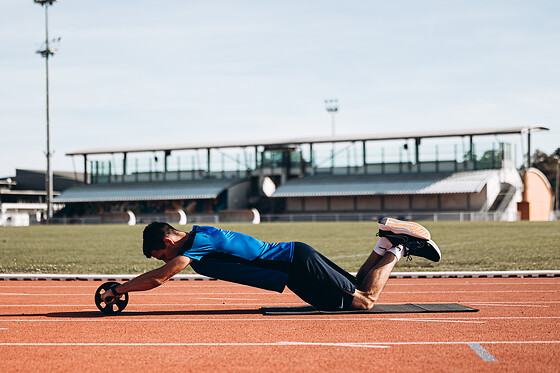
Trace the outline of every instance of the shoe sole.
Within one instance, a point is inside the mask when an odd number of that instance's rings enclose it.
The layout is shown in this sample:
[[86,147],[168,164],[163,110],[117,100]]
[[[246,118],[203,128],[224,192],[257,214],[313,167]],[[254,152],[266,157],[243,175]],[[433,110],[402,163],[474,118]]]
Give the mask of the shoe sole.
[[396,234],[402,234],[407,235],[425,240],[430,240],[431,236],[429,231],[421,225],[417,223],[411,222],[401,221],[396,219],[384,217],[378,222],[379,230],[390,231]]
[[426,259],[436,262],[439,262],[441,258],[441,252],[439,248],[435,243],[434,241],[430,240],[427,241],[428,245],[434,250],[430,253],[433,255],[425,256]]

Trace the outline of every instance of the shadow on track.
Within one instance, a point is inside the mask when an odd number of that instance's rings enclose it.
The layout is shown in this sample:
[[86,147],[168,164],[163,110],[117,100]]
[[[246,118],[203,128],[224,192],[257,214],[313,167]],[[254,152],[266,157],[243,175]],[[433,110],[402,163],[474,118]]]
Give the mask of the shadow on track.
[[228,315],[251,315],[262,314],[261,309],[232,309],[230,310],[192,310],[170,311],[123,311],[120,313],[113,315],[105,315],[98,311],[86,311],[64,312],[36,313],[2,314],[0,318],[17,317],[21,318],[34,317],[63,318],[83,319],[88,318],[97,318],[112,317],[110,318],[127,317],[156,316],[205,316]]

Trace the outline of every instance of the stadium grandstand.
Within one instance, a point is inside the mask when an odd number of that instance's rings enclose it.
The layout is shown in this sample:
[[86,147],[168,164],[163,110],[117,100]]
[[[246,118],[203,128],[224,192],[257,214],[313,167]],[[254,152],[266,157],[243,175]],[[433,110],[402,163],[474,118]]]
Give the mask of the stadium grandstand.
[[531,132],[549,129],[541,126],[527,127],[495,128],[412,133],[317,137],[260,141],[202,143],[139,147],[92,148],[67,153],[68,157],[82,157],[84,184],[64,190],[54,201],[65,206],[55,215],[55,220],[66,222],[147,222],[162,219],[179,222],[215,222],[233,220],[263,221],[334,220],[369,220],[386,215],[410,219],[451,220],[518,220],[521,216],[518,204],[523,204],[525,211],[532,202],[523,198],[538,198],[538,194],[524,193],[523,174],[517,167],[528,162],[531,151]]
[[[23,226],[40,223],[45,219],[46,211],[45,171],[37,170],[32,170],[16,169],[16,175],[12,177],[0,178],[0,226]],[[53,173],[53,191],[54,196],[59,196],[62,190],[83,184],[82,175],[78,175],[68,172],[61,172],[57,171]],[[54,203],[54,210],[59,210],[64,207],[64,204]]]

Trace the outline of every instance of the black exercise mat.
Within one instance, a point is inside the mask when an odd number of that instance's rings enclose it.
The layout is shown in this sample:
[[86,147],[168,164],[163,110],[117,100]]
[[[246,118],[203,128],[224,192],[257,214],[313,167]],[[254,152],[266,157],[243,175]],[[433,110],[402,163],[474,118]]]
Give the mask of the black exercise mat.
[[437,313],[460,312],[476,312],[480,310],[456,303],[430,304],[419,304],[407,303],[405,304],[376,305],[370,310],[351,310],[329,311],[319,310],[314,307],[309,305],[293,307],[262,307],[261,310],[264,315],[299,315],[322,314],[357,314],[372,313],[376,314],[399,313]]

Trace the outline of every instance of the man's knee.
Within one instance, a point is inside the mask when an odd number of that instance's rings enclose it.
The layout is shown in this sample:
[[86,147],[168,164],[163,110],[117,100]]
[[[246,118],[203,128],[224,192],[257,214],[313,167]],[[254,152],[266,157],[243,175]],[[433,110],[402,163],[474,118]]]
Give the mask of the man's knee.
[[363,310],[367,310],[371,309],[374,305],[377,299],[375,299],[370,295],[369,295],[365,292],[358,290],[356,290],[354,294],[353,293],[354,298],[352,302],[352,308],[357,309]]

